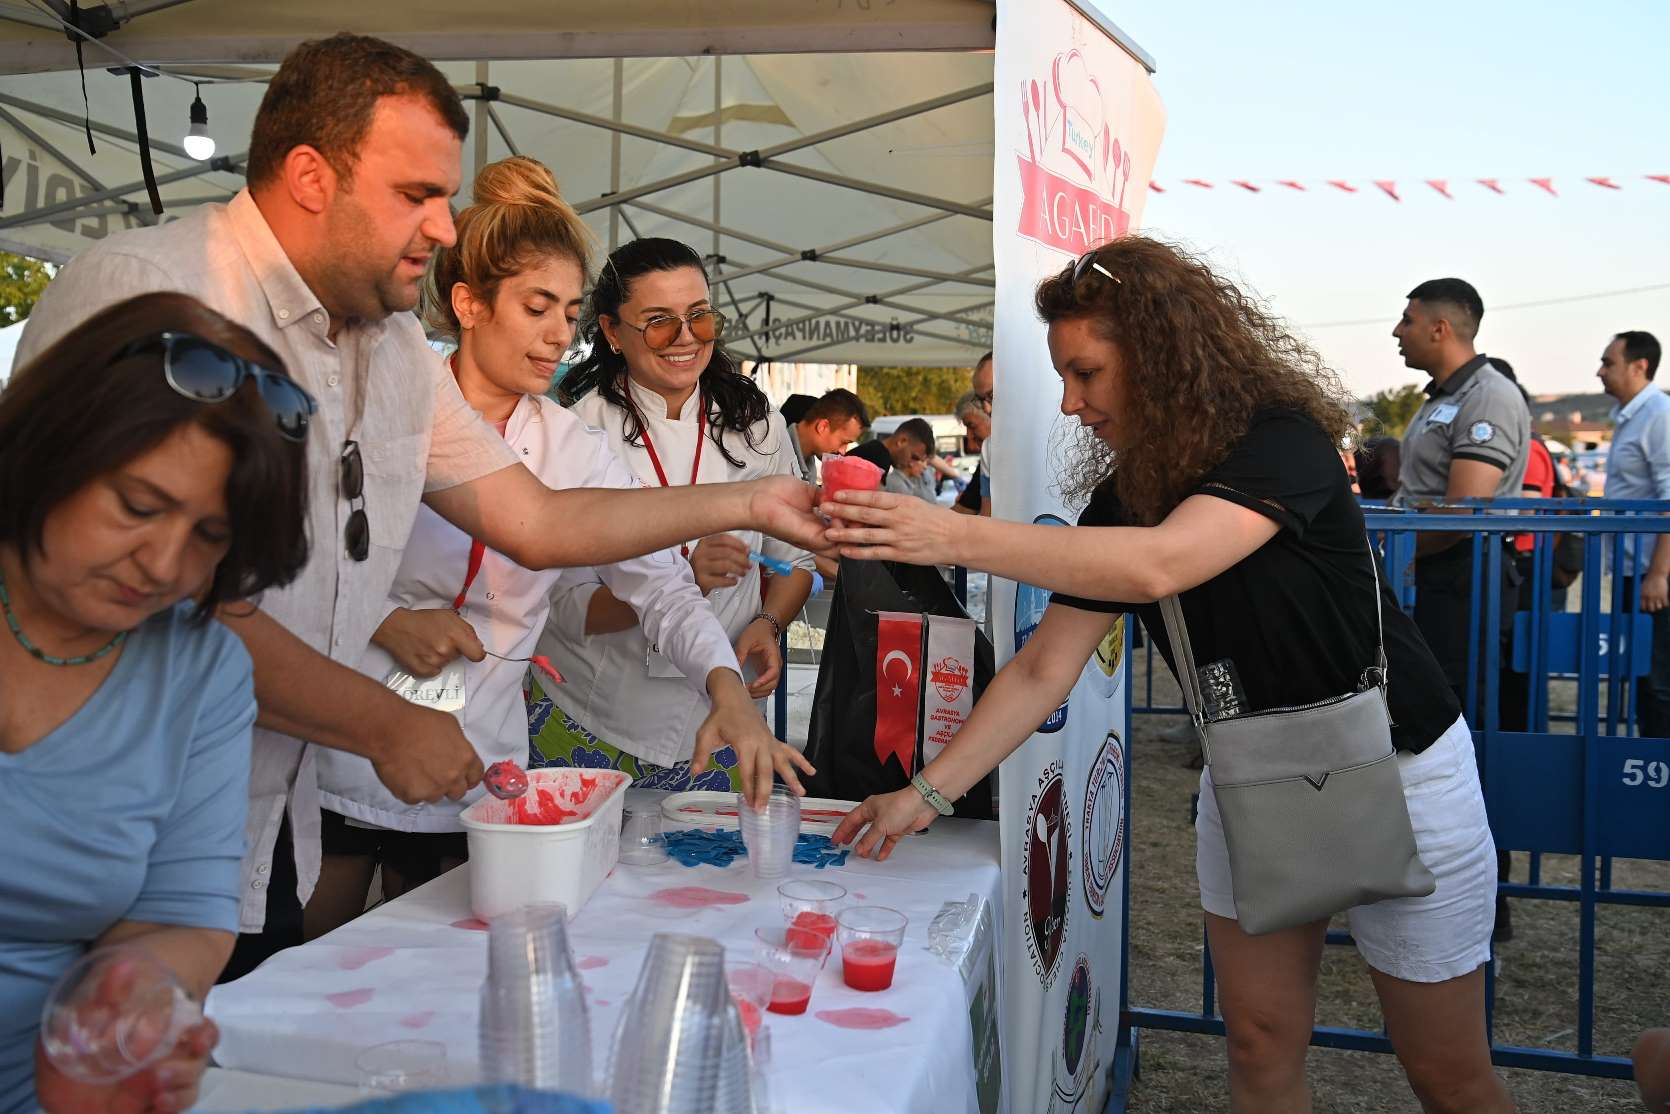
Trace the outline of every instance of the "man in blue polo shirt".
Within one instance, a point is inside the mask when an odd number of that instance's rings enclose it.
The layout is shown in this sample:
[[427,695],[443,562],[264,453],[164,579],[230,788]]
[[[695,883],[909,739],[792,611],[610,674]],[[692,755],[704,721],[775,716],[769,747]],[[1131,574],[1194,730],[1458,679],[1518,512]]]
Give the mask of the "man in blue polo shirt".
[[[1606,393],[1619,404],[1613,415],[1615,430],[1607,461],[1605,497],[1609,499],[1670,500],[1670,398],[1653,383],[1660,360],[1662,346],[1652,334],[1642,331],[1627,331],[1614,336],[1603,353],[1598,373]],[[1641,611],[1651,613],[1653,634],[1650,672],[1637,685],[1637,722],[1640,736],[1670,738],[1670,605],[1670,544],[1657,544],[1659,535],[1646,534],[1627,537],[1625,547],[1624,590],[1626,600],[1638,589]]]

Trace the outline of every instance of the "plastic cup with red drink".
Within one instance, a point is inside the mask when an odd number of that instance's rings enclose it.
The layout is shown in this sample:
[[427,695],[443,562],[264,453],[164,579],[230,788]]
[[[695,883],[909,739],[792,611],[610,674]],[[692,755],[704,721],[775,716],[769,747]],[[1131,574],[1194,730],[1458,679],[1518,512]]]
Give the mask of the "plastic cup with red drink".
[[[873,491],[879,489],[883,478],[883,471],[873,463],[861,457],[832,455],[823,457],[821,468],[823,502],[834,503],[839,492],[847,490],[860,491]],[[831,515],[832,525],[840,526],[844,524],[840,518]]]
[[814,986],[828,951],[828,945],[820,935],[792,931],[787,928],[761,928],[756,930],[756,960],[772,973],[773,980],[767,1008],[770,1012],[787,1015],[802,1015],[808,1007]]
[[849,988],[861,991],[878,991],[888,989],[893,983],[898,955],[909,919],[903,914],[887,907],[867,907],[848,908],[837,915],[837,942],[842,958],[843,980]]
[[844,887],[831,882],[810,880],[792,880],[777,887],[786,926],[792,936],[820,937],[825,949],[832,949],[837,926],[835,915],[847,892]]

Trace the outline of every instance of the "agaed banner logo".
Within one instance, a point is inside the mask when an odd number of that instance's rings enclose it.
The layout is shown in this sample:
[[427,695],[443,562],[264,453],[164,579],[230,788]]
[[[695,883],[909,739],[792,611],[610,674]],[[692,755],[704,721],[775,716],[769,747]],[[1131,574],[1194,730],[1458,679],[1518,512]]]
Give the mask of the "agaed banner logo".
[[1067,928],[1071,876],[1071,845],[1063,763],[1059,759],[1048,764],[1039,777],[1037,789],[1031,799],[1027,816],[1023,870],[1025,882],[1022,899],[1027,911],[1026,938],[1030,955],[1043,987],[1049,988],[1055,977]]
[[1089,770],[1081,827],[1082,845],[1081,861],[1085,901],[1094,917],[1100,918],[1104,912],[1107,896],[1119,867],[1125,833],[1122,745],[1116,732],[1109,731]]
[[[1036,631],[1050,600],[1050,591],[1033,585],[1017,582],[1014,607],[1014,649],[1017,654]],[[1066,725],[1068,714],[1068,703],[1064,701],[1036,730],[1040,733],[1052,733],[1060,731]],[[1058,516],[1046,513],[1036,517],[1033,524],[1064,526],[1069,525]]]
[[948,656],[931,665],[930,682],[946,704],[955,701],[968,686],[970,675],[969,667],[958,658]]
[[1045,80],[1025,80],[1020,91],[1026,128],[1027,152],[1017,155],[1022,191],[1022,206],[1017,234],[1074,256],[1126,234],[1132,221],[1124,203],[1135,156],[1113,135],[1107,103],[1100,83],[1083,54],[1077,48],[1057,56]]

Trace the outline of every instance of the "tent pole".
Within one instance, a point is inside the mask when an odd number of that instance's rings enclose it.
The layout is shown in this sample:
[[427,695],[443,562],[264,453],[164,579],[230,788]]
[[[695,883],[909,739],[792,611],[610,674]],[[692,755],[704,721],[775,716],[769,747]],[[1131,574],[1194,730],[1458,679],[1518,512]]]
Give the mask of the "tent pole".
[[[42,223],[65,214],[72,214],[83,207],[101,202],[119,199],[124,195],[138,192],[146,188],[147,183],[143,180],[104,190],[50,206],[15,215],[0,221],[0,229]],[[242,164],[247,157],[247,151],[224,160],[218,159],[156,178],[156,185],[162,186],[216,172],[230,172],[226,163]]]
[[[616,58],[613,65],[612,118],[616,126],[622,122],[623,112],[624,59]],[[611,129],[611,146],[610,189],[611,196],[619,192],[621,179],[622,134],[617,127]],[[611,205],[609,217],[609,249],[611,253],[619,246],[619,223],[620,209]]]
[[765,168],[798,177],[925,207],[941,209],[947,212],[989,221],[993,219],[990,209],[905,190],[896,189],[802,166],[780,162],[774,159],[763,159],[761,165]]
[[[722,80],[722,56],[716,54],[713,59],[714,91],[714,113],[713,142],[716,147],[723,147],[722,113],[723,109]],[[715,175],[712,184],[712,253],[716,258],[721,256],[721,205],[722,175]]]
[[19,133],[62,163],[87,183],[97,190],[106,190],[106,186],[62,151],[6,109],[0,107],[0,119],[11,125]]
[[709,143],[583,112],[558,105],[508,93],[501,93],[500,102],[538,113],[609,130],[614,132],[657,143],[677,147],[724,160],[730,165],[735,165],[735,161],[740,153]]
[[[475,103],[473,127],[474,133],[474,173],[471,178],[478,176],[489,159],[489,134],[486,126],[488,122],[486,114],[491,111],[491,104],[484,99],[478,98]],[[479,59],[475,64],[475,77],[477,86],[485,89],[489,84],[489,62]],[[474,201],[472,184],[472,202]]]
[[522,153],[502,119],[491,104],[486,104],[486,109],[488,116],[501,138],[512,155],[518,155]]

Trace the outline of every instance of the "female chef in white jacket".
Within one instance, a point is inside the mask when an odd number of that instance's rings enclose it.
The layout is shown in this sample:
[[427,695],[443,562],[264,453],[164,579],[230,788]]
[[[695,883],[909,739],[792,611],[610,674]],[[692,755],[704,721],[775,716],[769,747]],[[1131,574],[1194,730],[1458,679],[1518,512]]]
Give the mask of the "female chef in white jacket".
[[[725,320],[712,303],[701,256],[676,239],[644,238],[622,245],[602,265],[587,307],[584,329],[591,351],[559,385],[559,394],[585,424],[605,431],[612,446],[645,486],[676,486],[752,479],[775,474],[798,475],[798,460],[782,418],[719,343]],[[561,685],[536,676],[529,711],[536,762],[624,769],[643,787],[735,790],[738,761],[720,751],[716,769],[690,768],[693,729],[706,713],[706,700],[679,678],[684,671],[655,632],[641,627],[607,587],[579,576],[564,579],[555,594],[547,632],[538,645],[566,679]],[[801,609],[812,588],[812,555],[754,532],[711,536],[685,548],[696,577],[750,672],[753,695],[769,694],[780,672],[779,632]],[[762,592],[760,567],[747,558],[751,550],[794,568],[770,578]]]
[[[379,680],[397,668],[422,678],[461,666],[464,707],[456,712],[483,762],[528,761],[529,737],[523,691],[526,661],[531,654],[546,618],[553,586],[566,575],[606,584],[661,645],[711,710],[693,731],[697,753],[736,752],[796,784],[791,762],[805,760],[772,738],[742,681],[730,639],[694,581],[689,565],[664,552],[596,569],[530,571],[479,545],[427,508],[420,508],[382,623],[359,667]],[[586,266],[589,233],[542,163],[516,156],[482,168],[474,187],[474,203],[458,215],[456,246],[436,251],[428,302],[432,326],[460,340],[452,367],[465,398],[501,431],[535,475],[552,487],[636,487],[638,481],[619,461],[605,437],[544,396],[554,370],[572,340]],[[318,764],[324,824],[324,860],[318,887],[306,910],[310,938],[362,912],[375,867],[381,866],[384,897],[390,899],[465,859],[465,845],[458,814],[482,789],[458,800],[408,806],[387,793],[365,759],[333,751]]]

